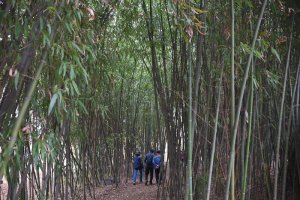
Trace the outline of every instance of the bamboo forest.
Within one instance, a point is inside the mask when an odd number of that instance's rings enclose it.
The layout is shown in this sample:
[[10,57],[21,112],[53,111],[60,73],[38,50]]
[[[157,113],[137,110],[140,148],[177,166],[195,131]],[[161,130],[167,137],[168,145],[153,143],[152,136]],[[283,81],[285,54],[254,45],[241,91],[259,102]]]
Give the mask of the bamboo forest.
[[71,199],[128,200],[205,200],[300,200],[300,0],[294,0],[0,0],[0,200],[67,200]]

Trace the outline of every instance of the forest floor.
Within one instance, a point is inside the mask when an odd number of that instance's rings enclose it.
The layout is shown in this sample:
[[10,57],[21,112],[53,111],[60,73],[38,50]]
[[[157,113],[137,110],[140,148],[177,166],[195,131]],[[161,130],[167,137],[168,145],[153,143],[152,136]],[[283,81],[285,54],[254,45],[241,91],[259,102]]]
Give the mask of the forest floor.
[[[80,195],[74,198],[77,200],[133,200],[156,200],[158,186],[154,184],[145,186],[144,182],[139,184],[139,182],[135,185],[132,184],[130,180],[126,183],[120,183],[117,188],[116,185],[108,185],[94,188],[90,192],[86,189],[86,199],[83,195],[83,191],[79,191]],[[4,183],[0,185],[0,200],[6,199],[6,197],[8,190],[7,182],[5,180]],[[267,199],[267,195],[264,187],[260,187],[261,191],[256,193],[254,198],[258,200],[262,200]],[[217,194],[212,194],[210,199],[220,200],[224,198],[215,196]],[[288,199],[295,199],[291,193],[292,192],[288,192]],[[224,196],[221,193],[220,196]],[[73,198],[69,197],[70,200]],[[61,199],[56,199],[59,200]]]
[[[95,189],[91,191],[91,195],[90,197],[90,192],[86,191],[87,198],[85,199],[92,200],[96,199],[99,200],[156,200],[157,190],[158,186],[154,184],[145,186],[145,184],[143,183],[139,183],[139,182],[135,185],[128,181],[128,183],[121,183],[116,189],[116,185],[109,185],[95,188]],[[6,199],[6,196],[8,191],[7,182],[4,182],[4,183],[0,185],[0,199]],[[80,196],[76,198],[80,199],[84,199],[83,195],[83,191]]]
[[1,184],[0,185],[0,200],[5,199],[6,199],[6,196],[8,192],[8,188],[7,181],[6,180],[2,180]]
[[158,186],[154,184],[145,186],[145,184],[143,183],[138,183],[134,185],[130,182],[122,184],[117,188],[116,189],[115,185],[107,186],[95,190],[96,196],[95,195],[95,199],[102,200],[156,200],[157,190]]

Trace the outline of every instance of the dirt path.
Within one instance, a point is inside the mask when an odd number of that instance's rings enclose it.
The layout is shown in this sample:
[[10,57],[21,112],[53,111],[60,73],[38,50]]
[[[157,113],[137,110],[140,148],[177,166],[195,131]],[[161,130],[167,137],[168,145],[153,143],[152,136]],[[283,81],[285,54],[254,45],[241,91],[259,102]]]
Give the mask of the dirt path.
[[157,191],[157,187],[155,184],[146,186],[145,185],[144,183],[137,183],[135,186],[131,183],[126,183],[128,184],[123,184],[118,187],[117,189],[113,186],[107,186],[100,190],[100,191],[96,192],[96,199],[103,200],[156,200]]
[[[87,192],[87,199],[90,200],[144,200],[156,200],[157,191],[157,187],[155,184],[146,186],[145,185],[144,183],[138,183],[134,185],[130,182],[120,184],[118,188],[116,188],[115,185],[111,185],[97,188],[95,188],[93,198],[89,197],[89,192]],[[7,183],[5,183],[0,185],[0,199],[6,199],[7,191]],[[76,197],[78,198],[76,199],[84,200],[82,192],[81,195]]]

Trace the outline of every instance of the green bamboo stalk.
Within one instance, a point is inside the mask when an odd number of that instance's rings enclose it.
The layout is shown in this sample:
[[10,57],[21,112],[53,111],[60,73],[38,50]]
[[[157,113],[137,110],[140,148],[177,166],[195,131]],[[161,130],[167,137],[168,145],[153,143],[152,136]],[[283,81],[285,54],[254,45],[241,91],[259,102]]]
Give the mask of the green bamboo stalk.
[[234,59],[235,51],[235,37],[234,26],[235,20],[234,13],[235,15],[234,6],[234,0],[231,0],[231,13],[232,11],[231,34],[232,37],[231,42],[231,126],[232,130],[234,126],[235,112],[235,81],[234,83],[235,75],[235,63]]
[[250,145],[252,129],[252,124],[253,106],[253,102],[254,90],[253,86],[254,80],[253,82],[254,74],[253,67],[252,65],[251,86],[250,100],[249,117],[249,125],[247,142],[246,153],[245,168],[243,177],[242,194],[242,200],[246,199],[245,198],[246,189],[247,177],[248,171],[248,167],[250,152]]
[[263,171],[263,175],[264,181],[266,185],[266,188],[268,199],[271,199],[272,194],[271,190],[269,174],[269,169],[268,171],[267,166],[264,156],[265,153],[264,150],[263,142],[261,138],[261,134],[258,134],[259,145],[260,151],[261,160]]
[[[190,37],[190,39],[188,43],[188,100],[189,98],[188,104],[189,102],[188,109],[188,183],[187,181],[188,187],[188,196],[188,200],[192,200],[193,198],[192,175],[193,175],[192,170],[193,143],[194,138],[193,121],[193,116],[192,111],[193,107],[192,90],[192,81],[193,77],[192,72],[192,46],[191,42],[192,40],[192,36],[188,36]],[[191,17],[190,8],[190,0],[189,3],[189,9],[188,13],[189,17]]]
[[299,85],[298,78],[299,80],[300,64],[300,58],[297,71],[296,80],[294,87],[290,109],[289,119],[288,123],[287,134],[285,140],[285,146],[284,163],[284,172],[283,176],[282,193],[282,200],[285,200],[286,192],[286,185],[287,169],[288,159],[289,139],[292,121],[293,115],[294,109],[293,111],[293,106],[295,99],[297,87],[298,83]]
[[210,196],[211,186],[211,182],[213,169],[214,159],[215,152],[216,140],[218,124],[219,111],[220,105],[222,83],[223,71],[224,66],[222,66],[221,74],[219,79],[218,96],[217,103],[217,107],[215,119],[214,132],[212,147],[212,150],[210,162],[209,175],[208,180],[207,195],[206,200],[209,200]]
[[33,94],[35,89],[41,73],[44,66],[46,64],[47,50],[45,50],[42,56],[42,59],[37,71],[34,79],[30,87],[26,97],[23,105],[21,109],[18,117],[13,129],[10,141],[9,142],[8,148],[5,150],[4,154],[4,158],[5,160],[8,159],[12,152],[13,147],[16,141],[17,135],[19,131],[26,112],[31,100]]
[[[289,43],[289,47],[288,52],[286,64],[285,71],[284,83],[283,88],[281,102],[280,112],[278,126],[278,133],[277,138],[276,149],[275,170],[275,174],[274,187],[273,200],[276,200],[277,198],[277,194],[278,178],[279,168],[278,170],[279,160],[279,152],[281,136],[282,124],[283,113],[285,97],[286,87],[287,83],[287,79],[289,67],[290,59],[291,47],[292,37],[292,33],[293,31],[291,31],[290,39]],[[291,29],[293,30],[293,28]]]
[[237,113],[235,121],[233,137],[232,138],[231,146],[230,159],[228,171],[228,177],[226,187],[225,199],[228,200],[230,183],[230,180],[234,166],[235,146],[236,141],[237,131],[239,120],[240,114],[239,114],[241,110],[243,98],[246,86],[246,84],[248,77],[250,66],[251,61],[253,56],[253,53],[260,26],[263,16],[268,0],[264,0],[264,2],[261,11],[256,28],[253,40],[252,42],[250,55],[249,55],[245,73],[243,80],[241,91],[239,99]]
[[[231,13],[232,17],[231,28],[231,114],[230,123],[231,121],[230,128],[232,136],[234,132],[234,128],[235,110],[235,88],[234,90],[235,85],[234,81],[235,77],[235,63],[234,59],[235,49],[235,29],[234,31],[235,23],[235,17],[234,0],[231,0]],[[231,184],[231,199],[234,200],[234,192],[235,184],[234,179],[235,181],[234,173],[234,169],[232,169]]]
[[188,145],[188,178],[189,189],[188,192],[189,194],[188,199],[191,200],[193,199],[192,174],[192,161],[193,145],[193,141],[194,135],[193,131],[192,114],[192,65],[191,61],[192,59],[191,50],[192,46],[190,42],[189,41],[188,48],[188,71],[189,76],[188,87],[189,106],[187,107],[189,108],[188,113]]

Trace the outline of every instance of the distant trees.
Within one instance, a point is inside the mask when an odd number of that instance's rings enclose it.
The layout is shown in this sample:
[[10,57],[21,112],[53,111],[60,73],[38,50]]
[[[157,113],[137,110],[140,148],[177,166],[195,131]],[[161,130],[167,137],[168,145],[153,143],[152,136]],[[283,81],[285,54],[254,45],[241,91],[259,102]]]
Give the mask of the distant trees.
[[299,67],[299,4],[294,0],[276,2],[246,1],[170,1],[166,0],[120,1],[41,1],[6,1],[1,4],[0,17],[0,142],[1,150],[0,173],[7,178],[9,185],[8,199],[31,199],[35,196],[41,199],[87,198],[94,195],[93,188],[103,183],[109,177],[118,186],[122,178],[131,176],[131,160],[136,148],[144,152],[151,146],[165,150],[166,144],[168,153],[163,172],[163,183],[159,188],[158,197],[162,199],[203,198],[259,199],[259,195],[269,199],[299,199],[299,166],[297,162],[299,153]]

